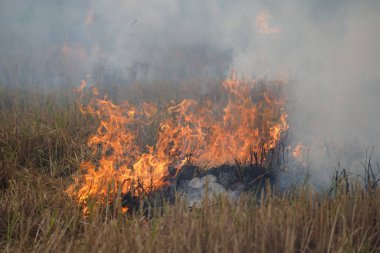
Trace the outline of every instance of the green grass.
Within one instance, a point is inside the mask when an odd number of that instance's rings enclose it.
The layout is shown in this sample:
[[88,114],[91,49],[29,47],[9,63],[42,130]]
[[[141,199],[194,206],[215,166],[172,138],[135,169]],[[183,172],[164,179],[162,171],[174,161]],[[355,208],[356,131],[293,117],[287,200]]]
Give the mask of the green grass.
[[[230,204],[224,196],[214,200],[206,199],[199,208],[190,210],[179,196],[173,205],[166,203],[162,206],[150,209],[150,214],[146,215],[146,209],[124,215],[116,205],[93,206],[88,217],[83,217],[82,211],[74,201],[65,194],[65,190],[72,181],[71,175],[77,171],[82,161],[91,159],[91,154],[86,145],[87,138],[97,127],[96,119],[81,114],[76,106],[74,93],[69,89],[56,90],[48,93],[36,90],[32,91],[11,89],[0,86],[0,251],[9,252],[272,252],[380,252],[380,189],[375,188],[368,191],[356,182],[351,182],[350,192],[346,191],[344,180],[336,180],[340,184],[334,186],[334,196],[316,192],[306,185],[286,193],[276,193],[269,186],[265,195],[259,196],[245,195],[235,204]],[[154,95],[156,91],[152,91],[148,96],[159,97]],[[167,94],[162,94],[162,99],[166,99]]]

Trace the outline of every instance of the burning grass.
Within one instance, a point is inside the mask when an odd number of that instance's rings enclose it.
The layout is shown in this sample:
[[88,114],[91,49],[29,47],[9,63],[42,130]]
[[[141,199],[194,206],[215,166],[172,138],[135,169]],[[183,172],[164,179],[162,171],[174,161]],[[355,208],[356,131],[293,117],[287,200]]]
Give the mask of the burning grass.
[[[206,252],[210,251],[227,252],[378,252],[380,248],[380,190],[376,186],[369,190],[351,179],[336,177],[333,194],[314,191],[308,186],[299,187],[285,193],[274,192],[269,185],[258,197],[253,193],[243,195],[234,205],[224,196],[214,199],[206,198],[199,207],[190,209],[183,199],[177,195],[174,202],[152,202],[126,214],[122,213],[120,198],[116,198],[111,202],[107,201],[100,205],[90,205],[88,216],[84,218],[82,207],[65,193],[72,181],[71,175],[80,168],[82,161],[92,161],[95,157],[87,145],[87,138],[96,131],[99,120],[81,113],[70,90],[63,90],[45,94],[0,88],[0,250],[6,252],[116,252],[120,251],[147,252]],[[345,182],[351,182],[348,190]]]
[[[157,105],[145,102],[135,105],[126,100],[119,104],[115,104],[107,98],[101,99],[97,88],[92,86],[92,94],[87,105],[82,104],[85,96],[86,81],[82,81],[81,85],[77,90],[80,94],[80,108],[83,113],[95,116],[101,120],[98,129],[88,140],[88,145],[94,156],[98,158],[94,161],[86,161],[81,164],[82,175],[75,176],[75,183],[67,190],[68,194],[77,198],[79,203],[84,206],[85,214],[88,206],[88,199],[97,196],[103,196],[103,202],[109,199],[109,195],[116,195],[120,190],[122,195],[130,194],[132,198],[152,193],[168,185],[167,179],[178,174],[182,167],[186,164],[194,163],[202,167],[209,166],[218,166],[228,163],[253,163],[254,159],[262,164],[267,159],[266,154],[275,149],[288,128],[286,120],[284,89],[285,82],[281,79],[259,84],[257,80],[249,81],[232,77],[223,81],[218,93],[222,95],[214,99],[209,95],[204,95],[202,99],[184,99],[178,102],[161,105],[164,109],[159,110]],[[154,137],[152,142],[146,136]]]

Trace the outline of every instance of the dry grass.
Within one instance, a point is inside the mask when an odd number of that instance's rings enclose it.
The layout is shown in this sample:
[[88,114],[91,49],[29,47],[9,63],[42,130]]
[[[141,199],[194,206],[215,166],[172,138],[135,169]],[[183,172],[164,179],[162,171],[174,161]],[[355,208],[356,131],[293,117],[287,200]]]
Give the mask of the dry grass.
[[78,169],[80,162],[89,156],[86,146],[86,139],[96,126],[94,119],[82,116],[75,106],[74,98],[70,91],[56,91],[50,94],[44,94],[10,90],[0,86],[0,250],[6,252],[201,252],[380,252],[380,188],[367,191],[358,184],[347,193],[344,186],[336,188],[334,197],[321,193],[317,193],[307,187],[296,189],[288,193],[273,193],[268,186],[267,194],[257,197],[250,195],[243,196],[237,204],[231,204],[223,197],[213,201],[205,200],[203,205],[198,209],[189,210],[179,196],[174,204],[165,204],[158,208],[152,208],[148,216],[145,210],[139,210],[132,214],[124,215],[116,207],[106,206],[94,208],[88,217],[84,218],[81,211],[72,200],[68,198],[64,191],[71,180],[71,174]]

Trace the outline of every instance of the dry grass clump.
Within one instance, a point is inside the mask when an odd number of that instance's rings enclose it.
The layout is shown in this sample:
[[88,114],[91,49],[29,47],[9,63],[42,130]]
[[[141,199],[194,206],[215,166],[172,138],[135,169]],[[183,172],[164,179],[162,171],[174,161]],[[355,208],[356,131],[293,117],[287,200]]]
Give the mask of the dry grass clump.
[[232,204],[222,197],[213,201],[205,201],[200,208],[191,210],[186,205],[178,196],[176,204],[165,204],[159,208],[152,208],[148,216],[144,210],[139,210],[132,214],[125,215],[110,206],[103,206],[92,211],[88,217],[84,218],[80,209],[63,193],[65,181],[28,173],[16,175],[8,190],[0,195],[0,248],[5,252],[132,252],[281,252],[378,252],[380,248],[380,209],[380,191],[369,193],[359,190],[354,194],[341,193],[332,198],[325,195],[319,195],[308,189],[299,189],[295,192],[282,195],[269,192],[258,199],[250,195],[243,196],[237,204]]
[[210,252],[380,252],[380,188],[374,188],[370,191],[351,181],[349,191],[342,185],[335,185],[334,196],[322,193],[317,193],[308,187],[299,188],[287,193],[277,193],[272,191],[270,187],[260,196],[248,195],[242,196],[238,203],[232,204],[224,197],[214,200],[206,199],[199,208],[189,209],[184,201],[178,196],[174,204],[166,203],[158,207],[142,208],[126,215],[121,212],[117,205],[107,205],[90,208],[90,215],[85,218],[77,204],[66,195],[64,191],[71,182],[71,174],[78,168],[81,161],[90,158],[86,145],[87,138],[97,125],[93,119],[81,115],[75,104],[75,100],[69,91],[61,91],[42,95],[37,92],[14,91],[0,88],[0,251],[9,252]]
[[0,167],[2,171],[0,178],[12,178],[13,172],[17,170],[26,169],[31,169],[43,173],[49,173],[52,177],[64,175],[70,175],[73,170],[78,166],[85,150],[85,141],[88,135],[94,128],[92,123],[93,119],[87,118],[82,116],[75,103],[75,97],[70,92],[63,90],[53,91],[49,94],[40,94],[44,91],[36,92],[0,87]]

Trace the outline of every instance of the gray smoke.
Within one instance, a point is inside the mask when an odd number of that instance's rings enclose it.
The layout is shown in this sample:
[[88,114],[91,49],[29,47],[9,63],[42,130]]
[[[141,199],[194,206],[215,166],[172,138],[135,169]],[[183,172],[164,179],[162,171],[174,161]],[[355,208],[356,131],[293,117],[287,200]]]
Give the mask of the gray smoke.
[[[290,84],[289,119],[292,131],[292,143],[300,142],[310,149],[309,154],[312,178],[319,183],[327,183],[339,161],[343,167],[359,173],[357,169],[365,158],[365,151],[380,143],[380,45],[380,5],[379,1],[327,0],[313,1],[291,0],[287,1],[213,0],[206,1],[164,0],[147,1],[97,0],[92,1],[0,0],[0,84],[5,85],[40,85],[47,87],[61,85],[76,86],[85,75],[89,74],[96,80],[105,82],[115,80],[127,83],[138,79],[179,81],[185,79],[224,78],[233,68],[242,76],[251,77],[271,78],[280,72],[286,73]],[[266,34],[259,31],[255,18],[265,11],[269,14],[268,25],[279,31]],[[284,181],[291,182],[294,177],[285,176]]]
[[233,190],[226,189],[224,185],[217,181],[216,177],[212,175],[208,175],[201,177],[196,177],[190,180],[181,180],[176,190],[187,200],[189,207],[195,207],[202,206],[202,202],[206,196],[211,200],[222,195],[226,196],[230,202],[236,202],[238,199],[240,194],[243,190],[243,187],[237,187]]

